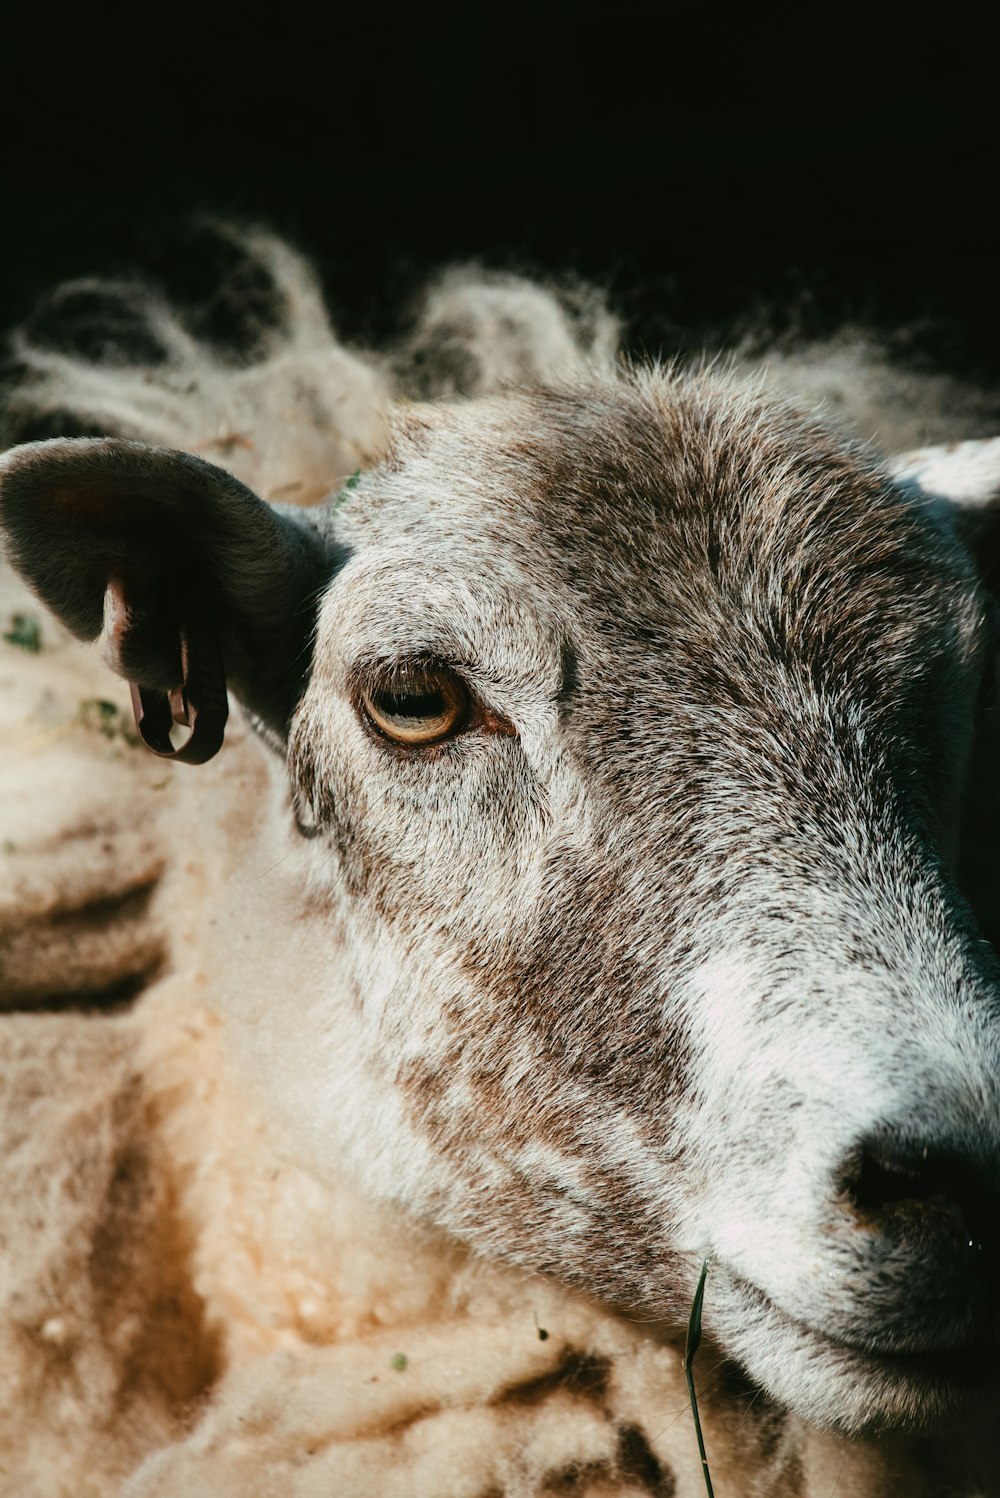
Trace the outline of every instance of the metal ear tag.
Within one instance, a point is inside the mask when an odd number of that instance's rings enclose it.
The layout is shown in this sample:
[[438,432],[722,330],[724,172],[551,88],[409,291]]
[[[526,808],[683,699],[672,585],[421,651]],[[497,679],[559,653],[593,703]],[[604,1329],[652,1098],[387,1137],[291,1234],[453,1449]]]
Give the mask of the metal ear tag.
[[[182,679],[180,685],[168,691],[148,688],[129,682],[137,730],[144,743],[155,755],[182,763],[201,764],[212,758],[222,746],[228,713],[228,702],[224,665],[216,634],[211,628],[192,630],[183,627],[180,632]],[[171,729],[176,725],[190,728],[189,737],[176,748],[171,741]]]

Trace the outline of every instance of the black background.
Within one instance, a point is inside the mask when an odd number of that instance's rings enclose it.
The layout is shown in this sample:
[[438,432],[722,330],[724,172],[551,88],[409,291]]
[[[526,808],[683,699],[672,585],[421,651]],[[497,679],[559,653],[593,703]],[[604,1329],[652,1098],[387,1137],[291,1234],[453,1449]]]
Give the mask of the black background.
[[954,16],[875,44],[867,17],[850,20],[819,11],[743,17],[649,5],[380,9],[360,4],[314,12],[276,6],[267,13],[130,7],[22,14],[24,36],[10,39],[3,71],[4,211],[0,321],[9,328],[61,277],[142,269],[186,297],[203,296],[213,271],[193,227],[200,212],[229,213],[276,226],[316,257],[342,333],[376,339],[392,332],[420,278],[442,261],[471,258],[535,272],[574,271],[606,284],[637,349],[652,353],[684,346],[764,306],[778,325],[822,332],[846,318],[861,318],[894,333],[901,353],[991,375],[1000,372],[996,237],[996,113],[987,39]]

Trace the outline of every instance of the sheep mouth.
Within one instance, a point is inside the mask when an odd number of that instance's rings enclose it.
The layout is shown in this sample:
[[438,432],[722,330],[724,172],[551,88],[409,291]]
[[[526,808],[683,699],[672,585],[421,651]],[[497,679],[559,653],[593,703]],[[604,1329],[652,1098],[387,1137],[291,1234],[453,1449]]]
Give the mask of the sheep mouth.
[[783,1309],[765,1291],[728,1266],[717,1265],[719,1298],[718,1336],[757,1382],[815,1423],[858,1435],[894,1428],[928,1430],[966,1412],[987,1395],[994,1396],[1000,1381],[998,1349],[973,1331],[939,1342],[913,1340],[913,1345],[903,1348],[878,1341],[877,1333],[864,1341],[811,1323]]

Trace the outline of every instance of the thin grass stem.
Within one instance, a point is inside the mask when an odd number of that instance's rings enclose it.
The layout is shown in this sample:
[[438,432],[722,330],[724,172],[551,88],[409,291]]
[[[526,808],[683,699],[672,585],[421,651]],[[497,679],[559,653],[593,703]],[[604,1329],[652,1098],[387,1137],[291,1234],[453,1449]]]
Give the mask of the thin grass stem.
[[714,1498],[714,1494],[699,1415],[692,1364],[701,1342],[701,1320],[704,1291],[710,1260],[708,1255],[703,1263],[699,1280],[692,1304],[688,1323],[683,1362],[707,1495],[707,1498]]

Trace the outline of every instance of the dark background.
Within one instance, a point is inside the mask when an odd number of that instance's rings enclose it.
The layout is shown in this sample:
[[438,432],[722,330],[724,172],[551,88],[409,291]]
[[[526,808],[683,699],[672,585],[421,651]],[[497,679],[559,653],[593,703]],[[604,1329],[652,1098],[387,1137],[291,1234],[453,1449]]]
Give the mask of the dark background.
[[535,272],[574,271],[607,284],[637,350],[670,352],[765,309],[777,327],[820,332],[857,317],[891,332],[901,356],[947,364],[990,377],[1000,372],[1000,301],[997,296],[995,85],[987,75],[989,43],[957,18],[873,44],[867,17],[848,22],[820,11],[743,19],[647,4],[384,10],[359,4],[312,14],[289,6],[264,13],[129,8],[24,14],[25,37],[11,41],[2,78],[4,205],[0,323],[9,328],[61,277],[142,269],[187,298],[206,295],[214,269],[194,225],[200,212],[229,213],[276,226],[317,258],[342,333],[376,339],[392,332],[422,276],[442,261],[470,258]]

